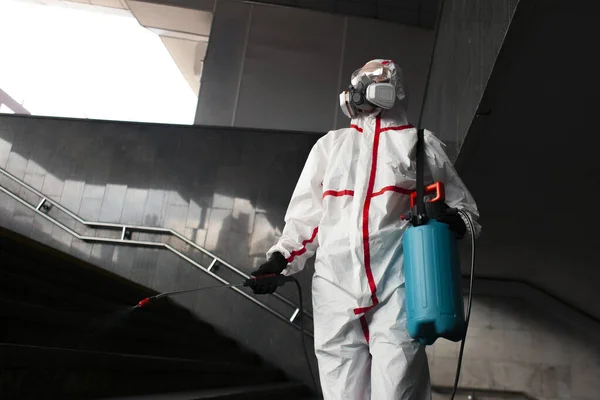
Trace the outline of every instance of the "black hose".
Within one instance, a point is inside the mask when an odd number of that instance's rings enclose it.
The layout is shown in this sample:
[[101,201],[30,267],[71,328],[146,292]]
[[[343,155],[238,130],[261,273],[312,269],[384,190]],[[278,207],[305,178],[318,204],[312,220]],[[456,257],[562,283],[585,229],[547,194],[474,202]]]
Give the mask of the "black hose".
[[319,394],[321,394],[317,380],[313,370],[309,355],[307,349],[305,337],[304,316],[303,298],[302,294],[302,290],[301,286],[299,282],[295,277],[291,277],[296,285],[298,290],[299,300],[299,307],[300,325],[302,345],[304,353],[309,370],[314,385],[315,391]]
[[461,215],[465,217],[469,224],[471,240],[471,266],[470,275],[469,292],[467,310],[465,320],[465,336],[461,342],[453,390],[450,400],[454,400],[456,394],[460,377],[462,362],[466,340],[466,336],[470,318],[472,302],[473,283],[474,279],[475,257],[475,232],[474,225],[470,216],[465,212],[461,210],[457,210]]

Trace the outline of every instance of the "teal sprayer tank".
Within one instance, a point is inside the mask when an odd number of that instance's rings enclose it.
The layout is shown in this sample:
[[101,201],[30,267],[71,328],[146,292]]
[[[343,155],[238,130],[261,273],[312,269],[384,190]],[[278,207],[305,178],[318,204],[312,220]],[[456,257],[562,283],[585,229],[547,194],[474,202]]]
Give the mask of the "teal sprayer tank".
[[440,337],[453,341],[460,341],[465,337],[466,329],[461,282],[461,275],[457,237],[450,229],[448,225],[436,220],[436,216],[455,210],[449,209],[445,203],[444,185],[440,181],[426,187],[423,182],[424,154],[423,133],[420,129],[417,145],[417,191],[410,196],[411,212],[401,217],[412,224],[405,232],[403,238],[404,268],[406,298],[407,330],[411,337],[427,345],[431,345]]
[[465,323],[459,257],[457,242],[455,235],[446,224],[431,219],[424,225],[409,227],[403,236],[405,285],[406,290],[407,328],[409,335],[425,344],[430,345],[434,343],[439,336],[452,341],[460,341],[465,335]]

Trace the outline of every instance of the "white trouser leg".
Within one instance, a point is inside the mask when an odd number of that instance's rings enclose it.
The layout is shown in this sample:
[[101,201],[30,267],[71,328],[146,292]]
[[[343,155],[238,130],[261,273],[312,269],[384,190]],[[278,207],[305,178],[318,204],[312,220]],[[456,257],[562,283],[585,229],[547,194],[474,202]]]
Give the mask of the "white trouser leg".
[[404,288],[399,288],[388,299],[366,315],[370,337],[370,351],[372,355],[371,378],[371,400],[431,400],[429,368],[424,346],[410,338],[405,328],[406,318],[404,303]]
[[336,290],[330,283],[314,278],[313,283],[314,344],[319,368],[320,381],[323,390],[324,400],[370,400],[370,380],[371,358],[367,341],[360,321],[357,317],[350,314],[347,301],[343,303],[336,295]]

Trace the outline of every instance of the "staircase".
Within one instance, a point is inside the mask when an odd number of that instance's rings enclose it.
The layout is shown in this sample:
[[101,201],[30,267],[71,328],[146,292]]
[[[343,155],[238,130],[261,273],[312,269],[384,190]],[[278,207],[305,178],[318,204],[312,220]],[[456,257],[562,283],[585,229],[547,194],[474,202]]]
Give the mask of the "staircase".
[[65,254],[4,229],[0,228],[0,317],[3,326],[0,332],[0,398],[107,398],[141,396],[137,398],[202,399],[303,399],[311,394],[306,387],[291,381],[280,371],[217,332],[213,327],[199,320],[188,311],[165,298],[142,309],[131,310],[139,300],[155,293],[124,279]]

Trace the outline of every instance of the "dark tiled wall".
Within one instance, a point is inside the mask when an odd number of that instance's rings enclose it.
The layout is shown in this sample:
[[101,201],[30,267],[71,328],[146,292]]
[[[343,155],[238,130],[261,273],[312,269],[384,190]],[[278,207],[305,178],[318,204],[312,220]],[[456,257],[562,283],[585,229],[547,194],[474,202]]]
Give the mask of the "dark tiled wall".
[[93,221],[122,223],[172,228],[238,266],[247,270],[261,262],[265,252],[283,226],[283,216],[288,201],[309,150],[317,138],[314,134],[263,132],[252,130],[123,123],[1,116],[0,121],[0,166],[85,219]]
[[423,117],[422,126],[431,130],[447,144],[449,156],[454,159],[460,150],[476,112],[510,23],[519,0],[490,0],[484,1],[462,0],[445,1],[434,57],[430,81],[427,88],[426,99],[423,109]]
[[[269,132],[251,130],[124,123],[2,116],[0,120],[0,166],[83,218],[93,221],[172,228],[246,272],[263,262],[265,251],[273,244],[283,227],[283,217],[290,197],[309,150],[318,137],[313,134]],[[3,208],[2,220],[20,231],[30,233],[32,228],[37,228],[36,220],[22,215],[20,211]],[[93,245],[74,245],[65,237],[59,240],[65,250],[84,258],[97,255]],[[106,250],[102,257],[105,261],[117,256],[113,250]]]
[[[249,272],[265,260],[265,253],[281,233],[286,207],[307,155],[319,135],[302,133],[93,121],[0,115],[0,166],[86,220],[172,228],[242,270]],[[82,242],[0,192],[0,224],[88,261],[158,291],[192,288],[217,283],[203,272],[166,250]],[[243,344],[260,349],[261,355],[298,377],[307,372],[298,343],[298,332],[232,291],[218,293],[194,293],[179,297],[178,301]],[[313,271],[311,265],[298,276],[303,284],[306,308],[310,308],[310,279]],[[26,196],[31,196],[2,175],[0,185]],[[297,303],[296,289],[288,285],[279,292]],[[72,220],[64,219],[69,228],[79,229]],[[289,347],[299,353],[283,357]],[[272,342],[278,337],[287,339]]]
[[[275,7],[263,4],[222,0],[217,2],[212,26],[210,42],[203,65],[202,80],[195,120],[197,124],[287,130],[291,127],[297,130],[323,132],[348,126],[349,122],[339,107],[339,93],[348,87],[352,73],[369,60],[377,58],[393,59],[401,65],[409,93],[408,118],[416,122],[420,112],[434,36],[434,31],[367,18],[351,17],[287,7]],[[387,15],[391,18],[406,18],[420,7],[418,3],[411,0],[410,9],[391,10]],[[355,2],[346,4],[356,9],[363,8],[377,12],[377,5]],[[422,2],[423,7],[436,8],[434,0]],[[386,4],[380,3],[383,8],[392,8],[392,0]]]

